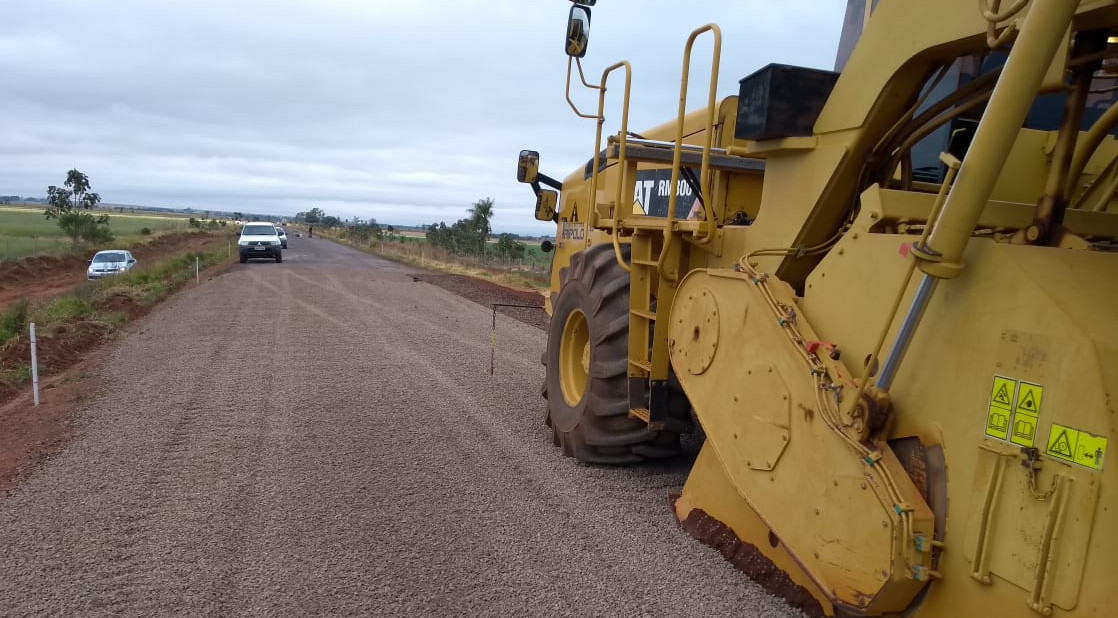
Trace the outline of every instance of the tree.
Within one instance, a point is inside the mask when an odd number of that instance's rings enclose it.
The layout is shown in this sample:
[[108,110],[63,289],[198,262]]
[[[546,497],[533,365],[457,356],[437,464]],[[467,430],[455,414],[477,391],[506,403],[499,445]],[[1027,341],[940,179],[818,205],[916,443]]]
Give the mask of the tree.
[[509,259],[521,259],[524,257],[526,250],[524,243],[517,241],[513,235],[509,233],[502,233],[499,237],[496,246],[496,253],[500,256]]
[[326,216],[324,211],[316,206],[304,214],[303,220],[308,224],[312,224],[319,223]]
[[82,241],[94,244],[111,241],[114,237],[109,228],[109,218],[105,214],[96,217],[85,211],[92,208],[101,201],[99,194],[91,191],[91,184],[87,176],[76,169],[68,171],[63,188],[51,185],[47,190],[47,208],[44,212],[47,219],[56,219],[60,228],[71,240],[72,246],[76,247]]
[[366,242],[373,240],[379,240],[383,239],[384,233],[383,227],[372,217],[368,221],[364,221],[359,217],[354,217],[351,224],[348,227],[347,234],[351,237]]
[[489,197],[478,200],[469,211],[471,220],[479,237],[480,244],[478,246],[480,254],[484,260],[485,254],[485,246],[491,231],[491,221],[493,214],[494,201]]

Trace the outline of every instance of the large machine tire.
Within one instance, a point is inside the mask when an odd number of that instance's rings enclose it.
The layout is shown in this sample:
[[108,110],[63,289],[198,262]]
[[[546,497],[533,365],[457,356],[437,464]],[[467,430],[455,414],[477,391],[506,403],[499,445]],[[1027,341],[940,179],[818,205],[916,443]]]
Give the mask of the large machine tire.
[[573,256],[569,267],[560,272],[561,286],[553,310],[544,362],[546,375],[544,393],[548,400],[547,424],[552,427],[554,443],[567,455],[588,463],[618,465],[636,464],[651,458],[671,457],[679,452],[679,435],[671,431],[654,432],[642,421],[629,417],[628,378],[629,278],[617,263],[612,245],[605,244],[592,247]]

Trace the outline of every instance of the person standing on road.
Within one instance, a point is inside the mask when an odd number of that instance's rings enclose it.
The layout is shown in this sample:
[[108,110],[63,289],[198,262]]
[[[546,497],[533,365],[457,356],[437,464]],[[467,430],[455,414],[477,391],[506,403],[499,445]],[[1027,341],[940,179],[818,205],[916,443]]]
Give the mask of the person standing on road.
[[308,232],[308,236],[311,238],[313,238],[313,225],[311,226],[309,226]]

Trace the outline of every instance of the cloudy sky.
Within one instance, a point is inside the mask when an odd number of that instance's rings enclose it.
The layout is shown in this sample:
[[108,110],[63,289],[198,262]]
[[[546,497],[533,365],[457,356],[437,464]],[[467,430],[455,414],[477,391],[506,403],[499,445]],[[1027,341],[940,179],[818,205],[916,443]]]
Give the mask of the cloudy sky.
[[[334,215],[408,225],[458,220],[479,197],[495,199],[495,230],[547,234],[554,227],[533,221],[531,189],[515,182],[516,155],[524,147],[541,151],[541,170],[560,179],[592,155],[594,124],[571,113],[562,95],[567,60],[562,47],[569,2],[562,0],[397,0],[2,0],[0,7],[0,194],[43,196],[48,184],[61,184],[69,168],[83,170],[106,202],[290,215],[317,206]],[[847,1],[827,0],[787,3],[770,0],[603,0],[594,7],[589,52],[583,63],[592,81],[614,60],[629,59],[635,67],[630,125],[635,131],[660,123],[675,114],[683,44],[692,28],[714,21],[724,32],[720,97],[736,93],[737,80],[771,61],[831,69]],[[588,92],[576,92],[574,99],[590,110],[597,100]],[[699,44],[696,57],[708,57],[709,45]],[[605,130],[617,131],[617,112]]]

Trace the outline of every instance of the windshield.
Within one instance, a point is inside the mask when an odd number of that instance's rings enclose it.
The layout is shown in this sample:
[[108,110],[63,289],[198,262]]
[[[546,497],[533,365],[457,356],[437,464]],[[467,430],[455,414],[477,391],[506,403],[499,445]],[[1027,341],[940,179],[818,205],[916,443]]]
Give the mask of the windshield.
[[276,233],[274,228],[269,225],[246,225],[242,231],[242,235],[263,235],[274,236]]
[[95,255],[92,260],[93,263],[120,262],[126,261],[124,253],[114,252],[112,253],[100,253]]
[[277,235],[285,235],[285,232],[283,228],[281,228],[277,227],[276,230]]

